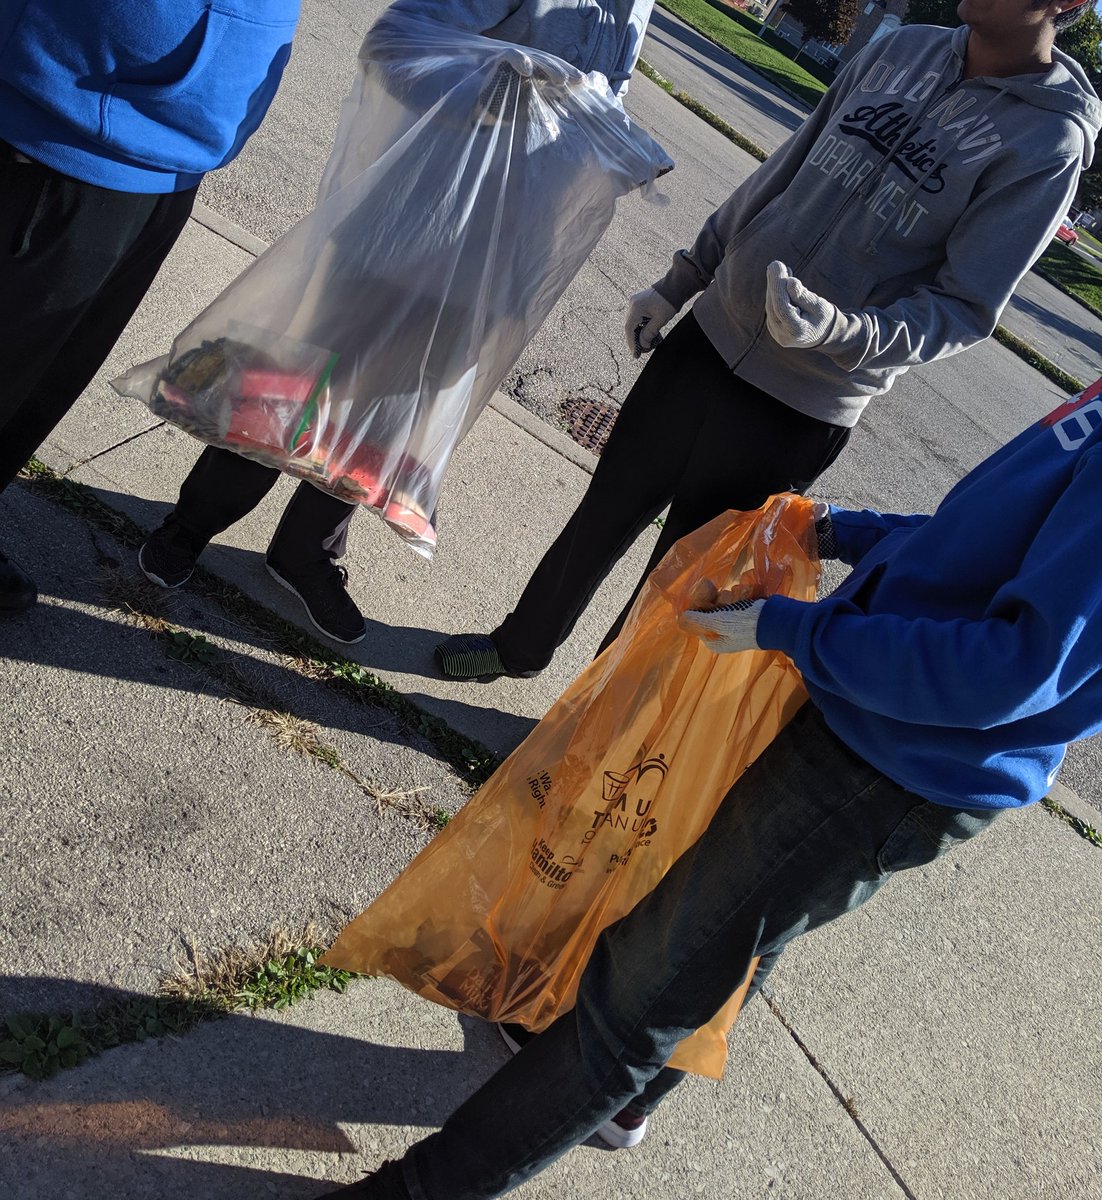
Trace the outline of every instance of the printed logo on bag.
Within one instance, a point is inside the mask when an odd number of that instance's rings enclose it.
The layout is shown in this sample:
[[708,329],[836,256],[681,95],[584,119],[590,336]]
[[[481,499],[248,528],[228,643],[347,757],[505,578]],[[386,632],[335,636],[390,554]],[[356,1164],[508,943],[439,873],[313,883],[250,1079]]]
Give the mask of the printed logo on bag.
[[529,777],[527,782],[532,798],[536,800],[540,809],[545,807],[546,799],[552,789],[552,778],[549,772],[543,771],[538,775]]
[[583,843],[590,843],[601,830],[608,829],[636,833],[634,846],[622,854],[614,854],[610,857],[608,870],[625,865],[635,847],[648,845],[659,829],[657,822],[649,813],[658,789],[670,769],[663,753],[652,757],[642,757],[626,771],[604,771],[602,784],[605,807],[593,811],[593,823],[583,836]]
[[1039,425],[1053,429],[1062,448],[1067,451],[1075,451],[1102,426],[1102,378],[1078,395],[1073,397],[1042,418]]
[[557,860],[554,851],[543,839],[538,838],[533,842],[529,867],[533,874],[552,889],[561,890],[570,879],[581,867],[581,862],[571,856],[564,856],[561,860]]
[[496,979],[489,977],[482,968],[474,968],[459,984],[458,993],[461,1000],[470,1007],[476,1010],[485,1009],[493,997]]

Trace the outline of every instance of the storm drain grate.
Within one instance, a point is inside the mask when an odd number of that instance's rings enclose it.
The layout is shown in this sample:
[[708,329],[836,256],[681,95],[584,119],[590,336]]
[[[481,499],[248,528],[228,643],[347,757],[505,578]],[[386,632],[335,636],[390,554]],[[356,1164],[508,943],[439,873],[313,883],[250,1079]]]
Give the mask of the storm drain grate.
[[566,430],[574,441],[598,455],[602,452],[619,411],[617,407],[607,402],[583,397],[568,397],[562,404],[562,417]]

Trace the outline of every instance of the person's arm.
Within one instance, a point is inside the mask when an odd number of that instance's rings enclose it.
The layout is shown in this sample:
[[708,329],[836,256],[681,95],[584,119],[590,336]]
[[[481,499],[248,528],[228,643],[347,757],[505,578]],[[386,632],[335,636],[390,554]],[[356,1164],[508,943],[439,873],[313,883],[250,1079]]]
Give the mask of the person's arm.
[[[871,306],[852,311],[838,308],[828,300],[804,289],[797,279],[793,286],[794,310],[812,318],[808,327],[782,312],[771,316],[770,332],[784,345],[826,353],[846,370],[910,367],[953,355],[989,337],[1014,289],[1049,243],[1074,196],[1079,176],[1079,159],[1070,155],[1038,165],[1028,175],[992,182],[975,197],[955,225],[946,244],[943,264],[932,282],[883,307]],[[771,294],[783,304],[785,295],[775,281]]]
[[930,519],[928,514],[901,514],[881,513],[874,510],[847,510],[830,505],[827,513],[837,558],[850,566],[856,566],[863,557],[889,533],[902,528],[916,528]]
[[523,4],[525,0],[395,0],[383,12],[375,26],[384,25],[390,17],[412,18],[433,21],[453,31],[480,34],[499,25]]
[[787,188],[835,111],[846,99],[867,68],[868,48],[846,66],[799,129],[739,186],[705,223],[691,248],[676,251],[670,271],[653,286],[677,311],[695,294],[705,289],[712,281],[730,240],[772,200]]
[[1073,481],[1033,539],[1016,576],[1000,587],[982,620],[864,614],[849,598],[831,597],[810,604],[775,595],[762,603],[756,630],[757,645],[788,654],[808,682],[859,707],[897,720],[926,725],[982,729],[1009,723],[1050,709],[1102,670],[1102,508],[1102,449],[1084,455]]

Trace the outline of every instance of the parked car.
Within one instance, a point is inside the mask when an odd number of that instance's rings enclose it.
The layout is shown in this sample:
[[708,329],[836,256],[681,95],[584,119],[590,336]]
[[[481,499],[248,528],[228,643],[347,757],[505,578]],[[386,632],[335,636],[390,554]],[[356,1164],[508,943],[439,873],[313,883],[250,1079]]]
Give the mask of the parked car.
[[1075,245],[1078,240],[1078,233],[1072,226],[1065,221],[1060,226],[1056,232],[1055,237],[1066,245]]

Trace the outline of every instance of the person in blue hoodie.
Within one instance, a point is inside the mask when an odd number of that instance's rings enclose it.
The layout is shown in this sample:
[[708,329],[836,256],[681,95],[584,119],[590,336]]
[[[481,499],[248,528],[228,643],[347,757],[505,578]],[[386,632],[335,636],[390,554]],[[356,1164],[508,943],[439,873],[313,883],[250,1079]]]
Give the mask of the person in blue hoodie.
[[[88,385],[137,307],[185,225],[203,174],[232,161],[265,115],[290,55],[300,0],[224,0],[215,7],[202,0],[120,0],[91,4],[83,0],[10,0],[0,7],[0,378],[0,490],[7,485]],[[0,549],[0,611],[21,610],[35,603],[38,591],[29,576]]]
[[379,1200],[490,1200],[529,1179],[647,1091],[681,1039],[710,1020],[744,980],[755,958],[772,963],[793,938],[857,909],[895,874],[924,865],[987,828],[1000,812],[1037,803],[1048,792],[1071,741],[1102,731],[1102,379],[989,457],[951,490],[932,516],[828,509],[816,526],[822,552],[852,565],[852,573],[832,594],[811,603],[777,595],[680,616],[680,624],[719,654],[771,649],[789,656],[804,676],[810,699],[732,788],[705,833],[638,906],[602,934],[581,980],[576,1006],[528,1044],[429,1136],[358,1184],[324,1194]]
[[[579,79],[582,72],[604,74],[614,94],[623,95],[638,57],[654,0],[396,0],[381,16],[374,29],[382,32],[393,18],[421,18],[459,32],[470,33],[551,53],[563,60]],[[313,627],[337,642],[351,645],[364,639],[366,620],[346,589],[346,573],[337,561],[345,555],[349,525],[358,507],[304,482],[295,491],[282,516],[266,553],[267,570],[300,600]],[[139,565],[148,579],[164,588],[183,587],[209,541],[255,508],[280,478],[279,471],[219,447],[205,449],[182,485],[175,509],[139,550]],[[531,72],[531,65],[520,52],[503,70]],[[486,105],[493,105],[493,86],[486,88]]]

